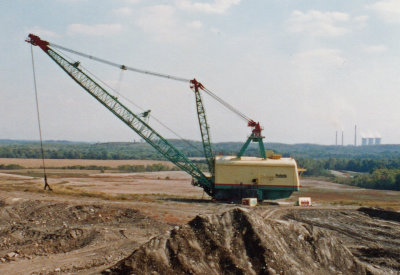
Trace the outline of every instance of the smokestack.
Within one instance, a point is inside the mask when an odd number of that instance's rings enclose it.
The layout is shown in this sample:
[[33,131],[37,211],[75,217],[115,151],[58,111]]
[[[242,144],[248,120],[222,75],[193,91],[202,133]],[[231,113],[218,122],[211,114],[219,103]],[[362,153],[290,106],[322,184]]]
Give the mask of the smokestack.
[[342,131],[342,146],[344,146],[344,131]]
[[336,131],[336,136],[335,143],[336,147],[338,144],[338,131]]
[[355,128],[354,141],[354,146],[357,146],[357,127],[355,124]]

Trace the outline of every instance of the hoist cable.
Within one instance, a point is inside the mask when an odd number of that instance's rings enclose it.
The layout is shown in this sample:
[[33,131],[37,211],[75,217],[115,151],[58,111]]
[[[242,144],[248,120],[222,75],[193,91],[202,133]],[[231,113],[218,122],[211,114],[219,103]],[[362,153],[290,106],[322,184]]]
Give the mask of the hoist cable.
[[128,70],[144,74],[152,75],[155,76],[174,80],[184,82],[190,82],[190,80],[188,79],[183,78],[166,74],[159,73],[140,69],[131,67],[113,62],[103,59],[96,57],[83,53],[70,49],[64,47],[53,43],[49,43],[50,46],[78,55],[103,63],[116,67],[117,67],[123,70]]
[[208,89],[204,87],[201,89],[217,101],[219,102],[225,107],[239,116],[243,119],[248,122],[252,120],[251,119],[238,110],[228,103],[219,97]]
[[[113,88],[103,81],[98,77],[86,68],[80,64],[80,68],[86,73],[111,90],[131,104],[142,111],[145,111],[145,109],[136,104],[131,100],[130,99],[119,92],[118,92]],[[161,121],[154,116],[151,117],[156,121],[162,126],[173,134],[180,139],[189,146],[201,153],[203,153],[203,151],[184,138],[174,131]],[[73,58],[72,58],[67,55],[63,54],[63,55],[71,60],[73,60]]]
[[[156,72],[148,71],[123,65],[113,62],[87,54],[76,51],[53,43],[49,43],[49,45],[55,48],[69,52],[86,58],[116,67],[120,68],[122,70],[128,70],[144,74],[170,79],[183,82],[187,82],[191,83],[191,80],[184,78]],[[247,122],[252,120],[251,119],[238,110],[228,103],[207,89],[205,87],[203,90],[213,98],[219,102],[225,107],[238,115]]]
[[121,87],[123,79],[123,74],[124,70],[121,69],[119,74],[119,78],[116,89],[115,89],[118,95],[120,93],[121,89]]
[[47,181],[47,176],[45,164],[44,155],[41,125],[40,118],[39,105],[37,87],[36,79],[36,75],[34,63],[33,46],[32,44],[31,46],[31,50],[32,68],[33,73],[34,87],[36,104],[37,118],[39,131],[40,141],[40,145],[42,161],[43,168],[44,184],[44,190],[49,189],[47,190],[52,191],[51,187],[50,186]]

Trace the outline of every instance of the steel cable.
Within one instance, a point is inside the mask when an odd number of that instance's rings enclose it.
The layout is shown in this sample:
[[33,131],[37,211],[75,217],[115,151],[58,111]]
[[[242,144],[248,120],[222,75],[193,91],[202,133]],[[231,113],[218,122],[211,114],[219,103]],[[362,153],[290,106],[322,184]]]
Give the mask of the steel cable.
[[39,131],[40,141],[40,145],[42,161],[43,168],[44,184],[44,189],[45,191],[47,187],[51,192],[52,190],[51,188],[47,181],[47,176],[45,163],[42,136],[41,124],[39,106],[38,95],[37,88],[36,75],[34,63],[33,46],[32,44],[31,46],[31,51],[32,67],[33,73],[34,87],[36,104],[37,118]]
[[[191,82],[191,80],[184,78],[156,72],[148,71],[120,64],[113,62],[100,58],[87,54],[76,51],[59,45],[53,43],[49,43],[50,46],[84,57],[90,59],[119,68],[122,70],[128,70],[140,73],[145,74],[156,76],[179,81],[184,82]],[[228,103],[209,90],[205,88],[203,90],[213,98],[219,102],[228,109],[238,115],[247,122],[251,120],[251,119],[238,110]]]
[[166,74],[159,73],[140,69],[120,64],[103,59],[96,57],[83,53],[70,49],[64,47],[53,43],[49,43],[50,46],[78,55],[103,63],[116,67],[117,67],[123,70],[128,70],[140,73],[145,74],[161,77],[178,81],[185,82],[190,82],[190,80],[188,79],[183,78]]
[[[49,43],[50,46],[90,59],[119,68],[122,70],[128,70],[140,73],[174,80],[183,82],[187,82],[191,83],[191,80],[185,78],[154,72],[135,68],[123,65],[83,53],[52,43]],[[228,103],[211,91],[203,86],[200,88],[207,94],[226,108],[236,114],[241,118],[247,122],[253,121],[250,118]],[[183,140],[185,140],[179,136],[165,125],[155,118],[154,119],[167,129]],[[104,84],[115,92],[120,95],[118,88],[117,92],[98,78],[95,78]],[[128,101],[137,107],[139,107],[129,100]],[[127,98],[121,95],[125,99],[127,100]],[[139,109],[143,110],[142,108]]]
[[243,119],[248,122],[252,120],[251,119],[238,110],[228,103],[219,97],[208,89],[204,87],[201,89],[206,92],[206,93],[217,101],[219,102],[225,107],[239,116]]
[[[145,111],[145,109],[136,104],[131,100],[127,97],[122,94],[118,91],[117,91],[109,85],[103,81],[85,67],[80,64],[80,68],[92,77],[112,91],[114,92],[120,97],[124,99],[131,104],[142,111]],[[186,139],[181,136],[153,115],[152,114],[152,118],[162,126],[170,132],[189,146],[196,150],[198,152],[203,153],[203,151],[202,150],[198,148]],[[71,60],[73,60],[74,59],[65,54],[64,53],[64,57],[65,56]],[[122,79],[122,75],[120,78]]]

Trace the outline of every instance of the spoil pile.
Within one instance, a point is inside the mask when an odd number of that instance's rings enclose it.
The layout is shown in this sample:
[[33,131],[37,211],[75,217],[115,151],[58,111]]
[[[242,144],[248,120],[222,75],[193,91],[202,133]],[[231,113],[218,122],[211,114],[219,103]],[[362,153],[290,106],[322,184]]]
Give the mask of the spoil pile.
[[[129,255],[133,249],[138,247],[152,236],[158,235],[171,227],[146,216],[138,210],[117,205],[100,203],[59,202],[17,199],[9,205],[0,199],[0,274],[28,274],[35,273],[46,274],[51,273],[56,267],[60,272],[71,273],[95,269],[104,265],[99,271]],[[112,243],[112,249],[108,248]]]
[[233,274],[370,274],[369,267],[355,258],[339,239],[323,229],[307,224],[291,220],[276,220],[264,218],[256,213],[240,208],[235,208],[218,215],[202,215],[196,217],[186,225],[180,227],[176,227],[162,236],[153,238],[147,243],[134,251],[130,256],[103,272],[105,274]]

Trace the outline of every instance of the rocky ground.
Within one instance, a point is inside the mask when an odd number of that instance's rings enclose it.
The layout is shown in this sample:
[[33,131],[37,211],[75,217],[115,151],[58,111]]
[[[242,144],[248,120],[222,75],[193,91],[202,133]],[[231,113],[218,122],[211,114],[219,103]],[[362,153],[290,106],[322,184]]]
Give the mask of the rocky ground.
[[54,272],[72,273],[94,271],[98,271],[126,256],[135,248],[150,238],[163,232],[169,228],[168,224],[159,222],[144,215],[140,211],[130,208],[96,203],[58,202],[45,202],[37,200],[22,200],[11,204],[0,201],[0,270],[5,274],[48,274]]

